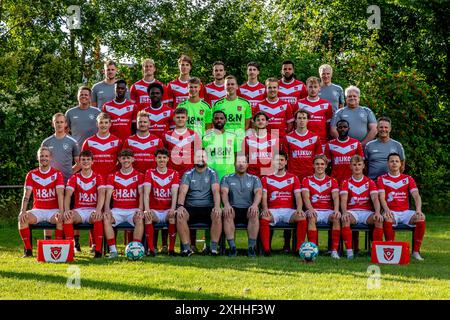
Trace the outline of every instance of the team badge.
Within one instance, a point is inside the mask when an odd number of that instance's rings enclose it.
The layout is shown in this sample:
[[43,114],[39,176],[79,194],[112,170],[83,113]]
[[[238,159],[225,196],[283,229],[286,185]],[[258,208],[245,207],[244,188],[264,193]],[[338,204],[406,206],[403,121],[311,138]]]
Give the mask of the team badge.
[[262,90],[262,89],[258,91],[260,93],[258,94],[263,94],[264,90]]
[[89,118],[90,120],[94,120],[95,116],[93,114],[89,114]]
[[362,112],[358,114],[360,115],[359,116],[362,118],[366,117],[364,116],[366,115]]
[[204,110],[200,110],[199,112],[201,116],[202,115],[204,114]]
[[51,247],[51,256],[54,260],[58,260],[61,256],[61,252],[62,248],[60,247]]
[[228,139],[227,142],[228,145],[231,145],[232,144],[232,140],[230,139]]
[[130,111],[130,107],[127,107],[127,111]]
[[241,106],[237,106],[237,110],[240,111],[242,111],[242,107]]
[[393,259],[394,255],[394,248],[383,248],[384,254],[384,256],[385,260],[390,261]]
[[69,145],[65,143],[63,145],[63,149],[66,150],[68,150],[69,149]]
[[250,188],[251,188],[251,182],[247,182],[247,187]]
[[404,185],[407,184],[407,180],[405,179],[403,179],[402,182]]
[[351,149],[354,149],[356,147],[353,145],[351,145]]

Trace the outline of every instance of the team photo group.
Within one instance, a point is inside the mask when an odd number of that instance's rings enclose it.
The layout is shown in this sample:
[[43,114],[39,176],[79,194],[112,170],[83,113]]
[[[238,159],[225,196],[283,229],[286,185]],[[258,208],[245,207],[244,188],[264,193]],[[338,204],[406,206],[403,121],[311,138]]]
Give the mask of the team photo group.
[[[298,254],[301,245],[306,241],[319,245],[317,224],[329,224],[331,259],[354,259],[352,224],[369,224],[373,241],[395,241],[395,226],[400,224],[414,227],[411,257],[423,261],[420,250],[425,231],[425,216],[422,211],[422,201],[414,179],[405,172],[405,154],[401,143],[389,136],[394,123],[387,117],[375,114],[368,108],[360,105],[360,89],[354,85],[344,88],[332,82],[333,68],[325,63],[319,67],[317,75],[312,75],[303,82],[295,78],[295,62],[286,59],[280,67],[281,75],[259,80],[260,66],[256,61],[246,64],[247,80],[241,85],[235,76],[227,74],[226,65],[219,60],[212,65],[212,82],[205,84],[198,78],[191,75],[192,59],[184,54],[178,60],[179,76],[166,85],[155,78],[158,64],[150,58],[142,62],[143,79],[132,84],[117,78],[117,64],[111,60],[104,63],[105,79],[91,87],[81,86],[78,91],[78,106],[62,110],[51,118],[55,134],[45,138],[37,152],[39,167],[29,171],[25,179],[21,210],[18,217],[18,229],[24,245],[24,257],[33,257],[30,226],[45,222],[55,225],[54,238],[74,241],[75,252],[81,252],[80,231],[73,225],[90,223],[89,244],[94,258],[118,258],[115,227],[126,222],[135,229],[124,233],[127,242],[145,243],[147,257],[161,254],[189,256],[201,250],[196,246],[197,233],[190,225],[207,224],[203,254],[219,255],[227,245],[227,255],[232,257],[238,254],[235,237],[237,224],[246,226],[248,238],[247,256],[271,255],[271,226],[282,223],[294,225],[293,232],[285,229],[283,251]],[[157,250],[158,231],[154,224],[164,224],[161,248]],[[45,239],[53,238],[53,230],[44,230]],[[342,238],[346,250],[339,249]],[[227,244],[220,242],[224,234]]]

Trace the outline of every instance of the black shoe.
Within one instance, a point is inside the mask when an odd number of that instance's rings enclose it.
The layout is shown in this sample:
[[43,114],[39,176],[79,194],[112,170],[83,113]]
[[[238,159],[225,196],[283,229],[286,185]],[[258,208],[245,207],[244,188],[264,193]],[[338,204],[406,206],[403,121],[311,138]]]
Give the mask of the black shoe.
[[236,257],[237,255],[237,251],[236,247],[233,247],[229,249],[229,251],[228,256],[231,257]]
[[269,251],[264,251],[263,255],[265,256],[263,257],[270,257],[271,256],[271,252]]
[[283,252],[285,253],[289,253],[290,251],[290,246],[289,245],[285,245],[283,248]]
[[253,247],[249,247],[248,250],[248,254],[247,252],[248,257],[256,257],[256,255],[255,248]]
[[24,255],[21,257],[24,258],[33,257],[32,250],[33,249],[24,249]]
[[193,251],[189,249],[182,251],[181,254],[182,257],[188,257],[192,255],[193,253]]
[[169,250],[168,255],[172,257],[175,257],[176,255],[176,254],[173,250]]
[[205,246],[202,251],[202,255],[208,255],[212,252],[211,251],[209,246]]
[[147,256],[155,257],[156,256],[156,252],[153,250],[147,250],[146,255]]
[[97,251],[95,251],[94,258],[102,258],[102,253]]
[[81,251],[81,247],[80,243],[75,243],[74,248],[74,252],[77,253],[81,253],[82,249]]

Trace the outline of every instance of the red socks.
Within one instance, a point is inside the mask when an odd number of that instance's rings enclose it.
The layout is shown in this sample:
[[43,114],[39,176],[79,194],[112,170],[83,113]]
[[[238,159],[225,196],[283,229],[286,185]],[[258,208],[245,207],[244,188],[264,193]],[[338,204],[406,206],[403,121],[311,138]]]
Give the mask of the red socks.
[[63,228],[66,241],[67,240],[73,240],[74,238],[74,231],[72,222],[67,224],[63,224]]
[[[58,240],[63,240],[64,236],[64,231],[62,230],[56,229],[55,232],[55,239]],[[73,238],[73,228],[72,230],[72,240]]]
[[[169,224],[168,228],[169,242],[169,251],[174,251],[175,244],[176,240],[177,231],[176,229],[176,225],[174,224]],[[163,240],[164,238],[164,232],[163,234]],[[164,244],[164,241],[163,242]]]
[[307,221],[305,220],[299,220],[297,223],[297,228],[296,235],[297,239],[296,248],[296,252],[298,252],[300,248],[300,247],[305,241],[307,230]]
[[260,236],[263,248],[263,249],[265,252],[269,252],[270,250],[270,223],[269,221],[264,219],[260,219]]
[[145,234],[147,242],[147,247],[148,245],[149,250],[153,251],[155,250],[154,245],[153,239],[154,233],[154,229],[153,224],[145,224]]
[[350,227],[351,226],[347,226],[342,228],[342,237],[343,239],[347,250],[350,249],[352,249],[352,231]]
[[420,221],[416,222],[416,227],[414,231],[414,237],[413,252],[419,252],[421,247],[422,241],[424,237],[425,229],[425,221]]
[[373,231],[373,241],[382,241],[383,239],[383,228],[379,228],[375,227],[375,229]]
[[[332,233],[332,251],[337,251],[339,246],[341,231],[342,230],[334,230],[333,228]],[[350,244],[351,242],[351,230],[350,232]]]
[[94,224],[93,231],[95,247],[96,251],[101,253],[102,252],[103,234],[103,221],[95,221]]
[[318,245],[318,231],[316,230],[309,230],[307,231],[308,239],[309,241],[314,243],[314,244]]
[[32,249],[31,244],[30,234],[30,230],[27,226],[27,228],[21,229],[19,229],[19,233],[21,237],[25,247],[25,249],[29,250]]
[[393,222],[389,222],[385,221],[383,225],[384,229],[385,240],[388,241],[394,241],[395,239],[395,234],[393,228]]

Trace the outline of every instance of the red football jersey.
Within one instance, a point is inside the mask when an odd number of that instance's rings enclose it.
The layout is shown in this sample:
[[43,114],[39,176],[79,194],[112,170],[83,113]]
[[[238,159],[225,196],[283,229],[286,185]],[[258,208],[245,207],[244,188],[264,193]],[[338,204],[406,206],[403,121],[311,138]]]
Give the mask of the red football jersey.
[[267,128],[272,135],[277,135],[282,139],[286,135],[287,125],[289,123],[293,123],[294,119],[291,105],[290,104],[279,99],[275,102],[271,102],[266,99],[257,105],[253,110],[253,115],[260,111],[264,112],[269,118],[268,126]]
[[263,188],[263,192],[267,192],[268,206],[271,209],[286,208],[291,209],[295,209],[296,207],[295,197],[294,193],[301,191],[301,187],[299,179],[294,175],[288,172],[287,172],[282,176],[278,176],[274,174],[268,176],[264,176],[261,180]]
[[149,96],[147,92],[148,86],[153,83],[157,83],[163,86],[164,93],[163,94],[162,101],[164,104],[168,100],[167,93],[167,89],[165,85],[161,82],[155,79],[149,83],[143,79],[141,79],[133,84],[130,89],[130,100],[135,103],[137,108],[137,112],[146,108],[150,106],[151,102]]
[[384,194],[388,206],[390,210],[395,211],[404,211],[409,209],[409,193],[418,190],[417,186],[413,178],[409,175],[401,174],[396,177],[393,176],[388,173],[379,177],[377,181],[378,191],[386,193]]
[[322,153],[322,149],[319,137],[310,131],[308,131],[302,136],[295,130],[286,135],[286,143],[282,146],[288,155],[288,171],[296,175],[300,180],[313,174],[314,173],[313,162],[314,156]]
[[106,187],[105,186],[101,175],[91,172],[91,175],[88,177],[83,176],[81,172],[74,174],[69,178],[66,188],[73,191],[74,201],[74,209],[85,208],[96,208],[98,199],[98,190]]
[[112,207],[122,209],[130,209],[139,208],[139,194],[138,189],[143,187],[144,180],[144,176],[145,175],[134,169],[129,173],[124,175],[120,170],[114,173],[109,175],[107,181],[106,188],[113,188],[113,193],[112,197],[113,199],[113,203]]
[[110,131],[112,134],[123,140],[131,135],[131,126],[133,121],[136,121],[136,107],[134,103],[128,100],[123,101],[122,103],[118,103],[114,100],[108,102],[103,105],[102,111],[107,113],[111,116],[112,124]]
[[172,200],[172,187],[179,185],[179,176],[177,171],[168,168],[166,173],[161,173],[156,169],[147,170],[144,181],[144,186],[151,186],[150,198],[149,200],[151,209],[160,210],[167,210],[171,208]]
[[265,86],[261,83],[259,81],[256,85],[251,85],[247,82],[238,88],[237,95],[240,97],[247,100],[251,105],[252,109],[256,107],[258,103],[262,102],[266,97],[266,90]]
[[100,138],[97,134],[92,136],[85,140],[82,147],[82,151],[86,150],[90,150],[94,154],[94,158],[93,162],[92,169],[95,173],[101,174],[104,181],[106,181],[107,176],[117,170],[117,163],[118,153],[122,148],[122,141],[118,138],[111,134],[104,138]]
[[280,99],[287,102],[291,104],[295,104],[301,99],[306,98],[308,94],[307,91],[306,86],[301,80],[294,79],[289,83],[285,83],[283,79],[278,80],[279,86],[279,90],[278,95]]
[[351,163],[351,157],[356,154],[364,157],[364,155],[361,143],[356,139],[348,137],[346,141],[342,141],[335,139],[326,144],[324,153],[331,162],[332,168],[331,176],[337,179],[340,184],[343,180],[348,179],[352,176],[352,173],[350,165]]
[[225,97],[227,92],[224,83],[222,86],[218,86],[213,82],[209,82],[205,87],[206,92],[204,101],[205,100],[210,106],[213,106],[215,102]]
[[258,176],[260,178],[267,175],[273,174],[272,164],[272,160],[275,152],[280,149],[279,140],[276,136],[274,137],[267,133],[264,137],[259,137],[254,134],[245,137],[243,142],[242,149],[248,157],[249,166],[248,167],[248,173]]
[[33,209],[59,209],[58,200],[56,192],[56,189],[60,188],[64,188],[64,180],[61,172],[51,167],[47,172],[43,172],[38,168],[31,170],[27,175],[25,181],[25,188],[33,191]]
[[320,138],[322,144],[326,144],[328,139],[327,128],[333,116],[333,112],[332,105],[328,101],[323,99],[319,99],[316,101],[311,101],[307,98],[298,101],[294,108],[294,112],[299,109],[307,111],[311,116],[308,122],[308,129],[317,134]]
[[161,138],[163,137],[164,133],[170,130],[170,127],[174,125],[173,119],[174,115],[173,109],[168,106],[164,104],[159,108],[154,108],[148,107],[143,110],[149,114],[150,122],[150,133],[151,133]]
[[[189,92],[188,81],[184,82],[178,78],[168,83],[167,88],[167,103],[174,109],[182,102],[189,98]],[[200,98],[204,98],[205,94],[205,89],[202,83],[200,89]]]
[[145,173],[148,169],[156,168],[155,158],[154,154],[157,149],[165,147],[162,141],[159,137],[154,135],[150,134],[146,137],[140,137],[136,134],[126,139],[123,144],[123,149],[131,149],[134,154],[134,158],[133,167],[140,172]]
[[190,129],[186,128],[184,132],[178,133],[175,129],[168,132],[163,136],[163,140],[164,144],[170,153],[170,159],[168,167],[178,172],[180,177],[182,177],[184,173],[194,167],[194,150],[201,149],[202,143],[197,133]]
[[312,205],[314,209],[334,210],[334,205],[332,196],[332,192],[339,191],[338,182],[333,178],[326,175],[322,180],[318,179],[313,175],[303,179],[302,186],[302,190],[309,191],[309,198]]
[[359,181],[355,180],[354,177],[350,177],[349,179],[342,182],[340,194],[348,194],[347,205],[347,210],[364,210],[373,211],[374,209],[371,197],[372,194],[378,194],[377,187],[374,181],[365,176]]

